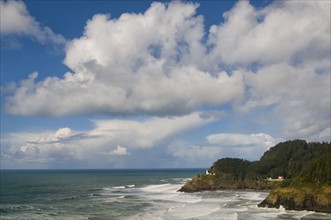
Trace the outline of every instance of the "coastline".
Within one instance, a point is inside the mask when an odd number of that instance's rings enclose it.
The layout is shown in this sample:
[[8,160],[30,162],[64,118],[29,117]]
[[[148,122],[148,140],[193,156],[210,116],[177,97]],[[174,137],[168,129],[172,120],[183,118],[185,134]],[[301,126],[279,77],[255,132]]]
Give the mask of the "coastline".
[[304,210],[331,213],[331,147],[330,143],[309,143],[299,140],[280,143],[266,151],[259,161],[255,161],[251,162],[243,159],[235,158],[224,158],[217,160],[205,174],[199,174],[195,176],[189,181],[185,183],[179,191],[190,193],[215,190],[248,190],[259,191],[263,190],[270,191],[269,195],[257,206],[264,207],[278,208],[282,206],[287,210]]
[[102,172],[78,171],[70,173],[63,171],[61,172],[26,172],[23,182],[21,173],[15,172],[5,176],[7,184],[3,184],[2,199],[3,205],[0,211],[1,219],[16,219],[20,220],[29,219],[85,219],[89,218],[108,219],[200,219],[223,219],[266,219],[266,217],[274,219],[296,219],[306,216],[316,219],[330,219],[331,214],[325,215],[307,211],[299,212],[287,211],[281,208],[262,209],[256,206],[269,194],[269,190],[236,189],[225,190],[205,191],[198,193],[181,193],[177,190],[198,171],[191,171],[179,172],[175,171],[163,172],[153,172],[145,171],[137,172],[127,171],[123,173],[114,171]]

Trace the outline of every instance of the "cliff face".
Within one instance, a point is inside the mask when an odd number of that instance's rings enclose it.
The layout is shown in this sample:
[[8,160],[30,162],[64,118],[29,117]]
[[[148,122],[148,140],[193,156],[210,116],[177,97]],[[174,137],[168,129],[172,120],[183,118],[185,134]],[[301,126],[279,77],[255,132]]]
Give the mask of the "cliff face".
[[204,175],[202,176],[199,175],[194,177],[193,176],[192,180],[187,182],[179,191],[184,192],[194,192],[206,190],[215,190],[216,188],[215,183],[215,179],[211,176]]
[[285,183],[281,186],[271,191],[267,198],[258,205],[260,207],[271,207],[278,208],[282,205],[285,209],[296,210],[305,210],[321,212],[326,212],[331,213],[331,153],[329,153],[324,155],[316,160],[311,162],[301,173],[299,176]]
[[331,188],[328,184],[318,189],[314,189],[310,186],[304,186],[297,188],[288,187],[284,188],[278,188],[274,190],[269,194],[265,200],[261,202],[258,206],[261,207],[278,208],[282,206],[287,210],[304,210],[322,212],[326,212],[331,213]]

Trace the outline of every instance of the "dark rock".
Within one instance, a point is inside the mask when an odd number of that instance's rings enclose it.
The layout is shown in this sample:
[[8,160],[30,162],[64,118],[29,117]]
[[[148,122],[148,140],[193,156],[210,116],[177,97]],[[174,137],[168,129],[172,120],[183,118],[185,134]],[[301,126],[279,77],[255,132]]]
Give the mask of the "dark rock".
[[266,199],[261,202],[258,206],[259,207],[278,208],[282,206],[287,210],[306,210],[311,211],[331,213],[331,186],[324,186],[322,187],[313,189],[305,187],[293,188],[286,187],[282,188],[278,188],[274,190],[268,195]]
[[213,177],[210,177],[206,175],[200,175],[192,178],[192,180],[187,182],[186,183],[179,191],[184,192],[195,192],[207,190],[215,190],[215,181]]

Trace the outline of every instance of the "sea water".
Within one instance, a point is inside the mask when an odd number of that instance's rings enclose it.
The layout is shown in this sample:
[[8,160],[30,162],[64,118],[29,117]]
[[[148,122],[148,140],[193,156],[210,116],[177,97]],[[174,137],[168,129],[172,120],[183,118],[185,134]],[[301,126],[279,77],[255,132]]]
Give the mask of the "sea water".
[[1,170],[1,176],[0,219],[64,219],[129,219],[133,220],[144,219],[167,219],[171,220],[182,219],[290,219],[331,219],[331,214],[319,213],[304,211],[288,211],[283,209],[261,208],[256,207],[268,194],[267,192],[247,191],[209,191],[194,193],[188,193],[178,192],[181,186],[193,176],[204,171],[200,169],[165,169],[163,170]]

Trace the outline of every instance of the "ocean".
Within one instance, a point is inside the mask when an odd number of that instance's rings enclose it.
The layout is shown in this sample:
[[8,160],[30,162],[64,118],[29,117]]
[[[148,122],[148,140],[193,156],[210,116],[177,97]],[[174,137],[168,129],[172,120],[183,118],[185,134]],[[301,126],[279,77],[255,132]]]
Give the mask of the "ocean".
[[130,220],[149,219],[153,220],[160,219],[176,220],[181,219],[265,219],[331,219],[331,214],[319,213],[307,211],[289,211],[282,209],[257,208],[257,204],[267,196],[268,192],[244,191],[209,191],[194,193],[186,193],[178,192],[181,186],[193,176],[204,171],[200,169],[164,169],[160,170],[1,170],[0,220],[15,219],[21,220],[26,219],[36,220],[41,219],[59,219],[63,220],[90,219],[121,219]]

